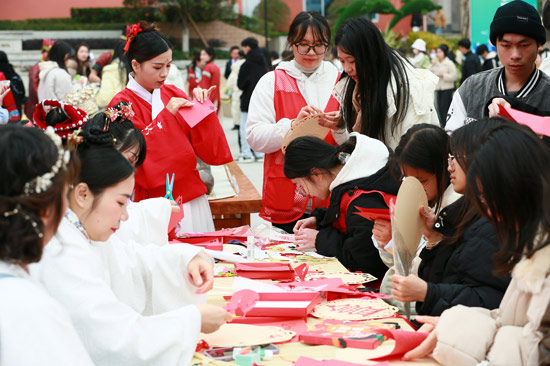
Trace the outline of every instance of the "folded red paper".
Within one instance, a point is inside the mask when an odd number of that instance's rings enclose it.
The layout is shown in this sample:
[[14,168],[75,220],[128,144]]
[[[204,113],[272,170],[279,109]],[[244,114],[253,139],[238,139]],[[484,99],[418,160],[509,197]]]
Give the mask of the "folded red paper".
[[359,336],[348,336],[340,334],[331,334],[320,331],[306,331],[299,334],[299,339],[301,343],[316,345],[328,345],[345,348],[347,347],[365,349],[375,349],[383,342],[384,338],[383,336],[375,332],[366,333]]
[[305,318],[321,300],[320,294],[316,292],[283,292],[279,293],[258,293],[259,297],[252,307],[246,312],[246,317],[268,317],[291,318],[296,318],[300,317]]
[[193,105],[190,107],[179,108],[178,112],[183,118],[191,128],[192,128],[206,118],[210,114],[215,112],[216,108],[211,101],[208,99],[202,103],[195,101]]
[[517,123],[525,125],[532,129],[535,133],[541,135],[550,136],[550,118],[531,114],[500,105],[499,106],[499,113],[504,117]]
[[220,238],[214,238],[208,237],[210,238],[186,238],[184,239],[180,238],[176,238],[168,243],[171,244],[180,244],[185,243],[190,244],[212,250],[223,251],[223,244]]
[[356,214],[370,221],[374,221],[380,219],[390,221],[390,214],[389,209],[385,209],[365,208],[359,207],[355,207],[360,211],[358,212],[353,212]]
[[291,281],[295,279],[295,273],[293,268],[287,263],[235,263],[235,269],[238,276],[254,279],[260,279],[283,280]]

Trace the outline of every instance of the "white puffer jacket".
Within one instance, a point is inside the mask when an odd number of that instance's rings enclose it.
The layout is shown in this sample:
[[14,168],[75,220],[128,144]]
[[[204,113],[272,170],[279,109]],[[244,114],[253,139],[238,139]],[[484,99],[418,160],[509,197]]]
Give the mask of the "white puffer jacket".
[[56,62],[52,61],[47,61],[39,63],[40,71],[39,75],[38,98],[39,102],[45,99],[49,99],[64,100],[67,94],[73,91],[72,82],[71,77],[67,71],[60,68]]

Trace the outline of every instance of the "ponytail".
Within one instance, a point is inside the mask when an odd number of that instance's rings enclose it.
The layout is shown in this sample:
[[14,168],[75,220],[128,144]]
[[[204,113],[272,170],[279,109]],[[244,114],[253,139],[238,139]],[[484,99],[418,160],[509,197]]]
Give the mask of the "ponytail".
[[284,174],[289,179],[308,177],[312,174],[311,172],[313,168],[328,172],[345,163],[355,148],[356,142],[356,138],[352,137],[342,145],[334,146],[319,138],[311,136],[303,136],[295,139],[287,146],[284,164]]

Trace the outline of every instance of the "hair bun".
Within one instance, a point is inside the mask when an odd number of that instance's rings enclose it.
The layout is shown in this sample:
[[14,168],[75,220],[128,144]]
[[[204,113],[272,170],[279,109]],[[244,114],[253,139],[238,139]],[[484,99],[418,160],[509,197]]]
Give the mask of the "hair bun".
[[92,145],[101,146],[105,146],[114,145],[115,141],[112,135],[109,131],[104,131],[98,126],[93,126],[86,131],[82,131],[81,135],[83,138],[83,142],[80,146],[84,146],[88,147]]

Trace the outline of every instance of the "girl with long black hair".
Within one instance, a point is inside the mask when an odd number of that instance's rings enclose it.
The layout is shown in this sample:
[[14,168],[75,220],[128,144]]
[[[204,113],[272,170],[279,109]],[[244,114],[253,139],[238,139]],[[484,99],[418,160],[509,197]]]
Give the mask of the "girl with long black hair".
[[[430,72],[416,69],[400,56],[396,51],[386,44],[378,28],[370,21],[364,18],[353,18],[346,21],[337,32],[335,39],[338,55],[345,72],[335,91],[341,105],[343,125],[348,132],[355,131],[380,140],[394,150],[400,138],[412,125],[419,123],[439,124],[434,105],[434,91],[438,78]],[[326,125],[332,128],[342,127],[342,122],[338,125]]]

